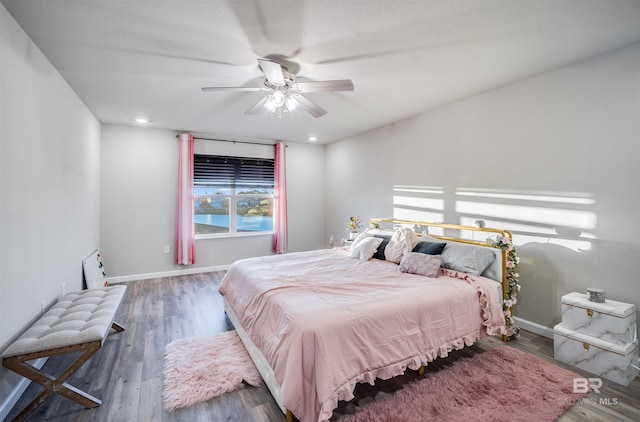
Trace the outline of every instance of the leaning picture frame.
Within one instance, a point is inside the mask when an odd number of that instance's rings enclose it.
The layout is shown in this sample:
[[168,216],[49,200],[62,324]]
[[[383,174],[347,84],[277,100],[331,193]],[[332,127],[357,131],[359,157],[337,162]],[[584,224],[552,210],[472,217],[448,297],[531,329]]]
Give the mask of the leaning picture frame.
[[108,285],[107,277],[102,262],[100,254],[98,249],[95,249],[91,254],[82,261],[84,279],[85,283],[85,288],[89,289],[97,287],[104,287]]

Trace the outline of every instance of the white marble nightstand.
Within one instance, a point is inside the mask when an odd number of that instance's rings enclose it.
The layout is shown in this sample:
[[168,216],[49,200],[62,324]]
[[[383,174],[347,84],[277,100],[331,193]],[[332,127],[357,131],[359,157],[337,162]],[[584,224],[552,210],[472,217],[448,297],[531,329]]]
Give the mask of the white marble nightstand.
[[554,358],[623,385],[629,385],[639,373],[638,346],[635,305],[609,300],[603,303],[589,302],[588,295],[574,292],[562,296],[562,322],[554,327]]

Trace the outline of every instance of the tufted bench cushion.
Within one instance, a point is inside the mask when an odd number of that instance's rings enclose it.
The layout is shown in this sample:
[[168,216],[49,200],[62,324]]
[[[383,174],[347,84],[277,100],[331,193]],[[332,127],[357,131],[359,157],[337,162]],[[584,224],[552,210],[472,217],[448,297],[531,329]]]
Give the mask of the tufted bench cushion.
[[7,357],[53,349],[99,340],[103,342],[111,327],[116,312],[127,287],[118,285],[73,292],[66,295],[58,302],[3,352],[2,357]]

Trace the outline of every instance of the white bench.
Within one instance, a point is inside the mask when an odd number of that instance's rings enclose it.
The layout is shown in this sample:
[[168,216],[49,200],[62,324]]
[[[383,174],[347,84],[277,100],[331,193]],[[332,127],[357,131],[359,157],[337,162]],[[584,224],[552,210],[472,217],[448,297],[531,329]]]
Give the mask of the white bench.
[[[88,408],[100,406],[100,400],[64,382],[93,355],[100,349],[111,328],[123,332],[123,327],[113,321],[127,286],[111,286],[85,290],[67,294],[29,328],[15,341],[5,349],[2,355],[3,366],[43,386],[45,390],[24,409],[14,420],[22,421],[52,394],[57,393]],[[56,378],[34,367],[27,362],[34,359],[75,352],[84,351],[64,372]]]

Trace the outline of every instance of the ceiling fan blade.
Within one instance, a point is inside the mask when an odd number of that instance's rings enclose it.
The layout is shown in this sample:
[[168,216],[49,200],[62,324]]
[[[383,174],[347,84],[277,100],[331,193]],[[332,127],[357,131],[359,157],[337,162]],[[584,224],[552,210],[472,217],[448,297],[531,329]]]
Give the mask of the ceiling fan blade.
[[269,60],[263,59],[258,59],[259,63],[261,69],[265,75],[266,79],[273,85],[278,86],[284,86],[285,84],[282,68],[280,64]]
[[202,86],[201,91],[205,92],[226,91],[260,91],[264,89],[265,88],[259,87],[203,87]]
[[254,115],[259,113],[263,108],[269,97],[268,95],[267,95],[259,101],[253,106],[245,112],[245,115]]
[[294,98],[302,109],[316,118],[322,116],[328,112],[313,102],[302,95],[294,95]]
[[343,80],[314,81],[304,82],[297,82],[298,89],[302,92],[336,91],[353,91],[354,87],[352,81],[348,79]]

